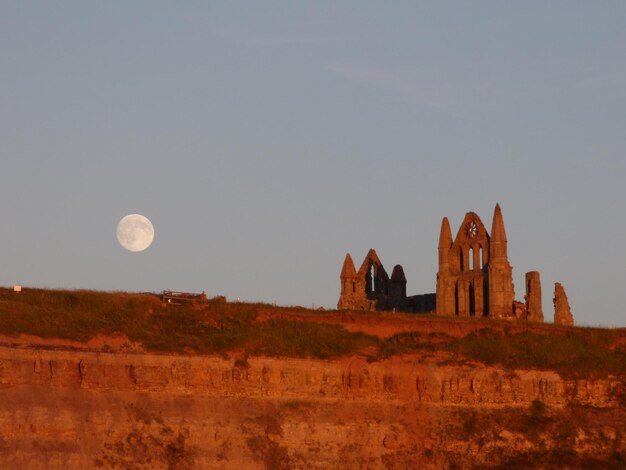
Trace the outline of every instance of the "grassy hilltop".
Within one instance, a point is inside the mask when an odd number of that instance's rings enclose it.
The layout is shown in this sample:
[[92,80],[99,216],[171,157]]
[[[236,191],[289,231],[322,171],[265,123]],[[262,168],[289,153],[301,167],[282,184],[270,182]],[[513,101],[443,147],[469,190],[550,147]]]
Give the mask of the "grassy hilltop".
[[400,354],[443,355],[447,362],[477,361],[487,364],[498,364],[508,368],[531,368],[555,370],[564,377],[617,375],[626,373],[626,331],[594,328],[570,328],[541,324],[521,324],[484,319],[467,320],[441,317],[379,313],[374,314],[379,321],[395,318],[414,320],[416,326],[427,321],[449,322],[451,329],[460,325],[472,326],[465,335],[452,335],[439,331],[426,331],[423,323],[417,330],[385,336],[344,329],[341,318],[374,315],[357,312],[315,312],[301,308],[276,307],[267,304],[233,303],[217,298],[191,305],[166,306],[156,294],[111,293],[81,290],[76,291],[31,289],[16,294],[12,289],[0,288],[0,335],[11,336],[22,334],[79,341],[86,341],[97,335],[123,334],[150,352],[213,354],[242,353],[247,356],[304,357],[328,359],[351,355],[361,355],[372,361]]

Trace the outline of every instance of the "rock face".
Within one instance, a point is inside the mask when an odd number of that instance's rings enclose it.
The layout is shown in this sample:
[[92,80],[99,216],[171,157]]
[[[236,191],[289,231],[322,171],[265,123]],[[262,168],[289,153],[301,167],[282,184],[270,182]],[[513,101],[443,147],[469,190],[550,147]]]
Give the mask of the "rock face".
[[333,361],[263,358],[237,358],[115,353],[0,347],[0,468],[239,468],[243,469],[318,468],[470,468],[474,466],[513,465],[541,458],[544,465],[554,458],[573,466],[607,462],[626,456],[626,425],[624,377],[566,380],[552,371],[508,370],[478,365],[440,365],[441,358],[405,357],[370,363],[356,357]]
[[553,301],[554,303],[554,323],[559,325],[572,326],[574,322],[567,296],[563,287],[560,283],[555,283],[555,288]]

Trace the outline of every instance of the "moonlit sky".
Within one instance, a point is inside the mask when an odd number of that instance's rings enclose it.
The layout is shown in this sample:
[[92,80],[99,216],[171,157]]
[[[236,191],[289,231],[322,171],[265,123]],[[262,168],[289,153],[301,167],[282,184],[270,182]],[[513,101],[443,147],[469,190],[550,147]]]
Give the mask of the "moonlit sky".
[[[466,211],[476,211],[490,231],[494,205],[502,204],[518,301],[523,299],[524,272],[541,271],[545,319],[552,321],[553,283],[562,281],[578,324],[626,326],[626,217],[626,1],[369,2],[359,1],[273,2],[46,2],[4,1],[0,10],[0,285],[135,291],[180,290],[288,305],[335,307],[339,293],[339,275],[345,254],[350,252],[358,268],[368,249],[375,248],[389,274],[398,262],[405,268],[408,294],[435,292],[438,238],[442,216],[449,216],[454,237]],[[129,253],[116,242],[116,223],[128,213],[143,213],[155,226],[155,241],[146,252]]]

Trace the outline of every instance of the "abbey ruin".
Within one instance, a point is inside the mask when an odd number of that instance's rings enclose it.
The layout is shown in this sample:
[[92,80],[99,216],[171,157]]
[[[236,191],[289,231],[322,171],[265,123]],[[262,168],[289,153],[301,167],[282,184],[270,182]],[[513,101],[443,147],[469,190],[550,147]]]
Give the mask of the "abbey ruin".
[[[544,322],[542,306],[540,274],[536,271],[527,272],[525,276],[525,291],[524,302],[515,300],[512,267],[508,259],[507,238],[501,209],[498,203],[495,207],[490,234],[475,212],[466,213],[454,240],[447,217],[443,218],[439,237],[436,293],[407,296],[406,291],[407,280],[401,265],[396,265],[389,278],[375,250],[370,249],[357,272],[350,253],[346,255],[340,277],[341,283],[341,292],[338,304],[338,309],[394,311],[420,313],[434,313],[445,316],[472,317],[485,317],[526,320],[537,322]],[[572,326],[573,320],[565,292],[558,282],[555,286],[555,323]]]

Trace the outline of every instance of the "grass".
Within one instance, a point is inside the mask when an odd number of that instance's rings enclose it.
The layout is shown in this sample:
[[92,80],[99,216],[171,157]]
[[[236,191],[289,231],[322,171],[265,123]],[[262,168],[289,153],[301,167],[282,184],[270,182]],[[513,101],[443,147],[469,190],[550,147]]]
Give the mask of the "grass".
[[313,323],[276,319],[260,322],[256,320],[258,309],[287,310],[265,304],[229,303],[219,298],[191,306],[164,306],[156,294],[107,293],[94,291],[66,291],[27,289],[18,294],[8,289],[0,289],[0,333],[8,335],[28,334],[46,338],[58,338],[85,341],[99,334],[108,335],[118,333],[126,335],[131,341],[140,342],[150,352],[182,352],[192,350],[198,353],[222,354],[233,350],[242,350],[249,355],[308,357],[327,359],[356,353],[364,348],[379,345],[376,338],[360,333],[350,333],[338,325]]
[[[442,333],[407,332],[383,339],[357,332],[348,332],[339,324],[289,320],[289,313],[300,312],[302,308],[282,308],[266,304],[230,303],[219,297],[197,305],[165,306],[157,295],[115,292],[47,290],[26,288],[19,294],[5,288],[0,288],[0,334],[15,335],[22,333],[42,337],[85,341],[97,335],[124,334],[132,341],[141,343],[148,351],[178,353],[191,350],[201,354],[223,354],[233,351],[242,351],[246,356],[261,355],[280,357],[308,357],[326,359],[367,352],[369,361],[406,353],[422,355],[444,352],[460,363],[469,360],[511,369],[520,368],[551,369],[565,377],[626,375],[626,349],[623,330],[554,327],[512,332],[508,325],[497,327],[489,321],[481,322],[482,328],[459,338]],[[262,309],[267,320],[261,321],[256,317]]]
[[498,365],[508,369],[549,369],[554,370],[564,377],[572,378],[626,374],[626,349],[613,346],[624,335],[624,331],[586,328],[566,329],[556,327],[538,332],[528,330],[511,334],[506,327],[504,331],[491,328],[487,323],[484,328],[470,333],[463,337],[454,337],[441,333],[424,333],[416,332],[400,333],[386,340],[380,347],[380,355],[384,357],[404,353],[427,353],[437,351],[445,351],[451,353],[458,361],[471,360],[490,365]]
[[622,333],[616,331],[595,329],[569,329],[562,332],[555,328],[553,334],[537,333],[530,331],[512,334],[485,328],[461,338],[452,339],[444,348],[461,356],[487,364],[498,365],[511,369],[520,368],[551,369],[566,377],[590,376],[611,374],[622,375],[626,373],[626,351],[612,347],[617,335]]

